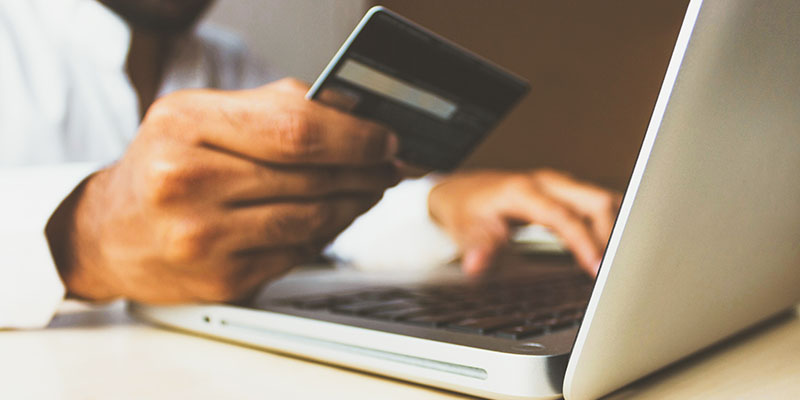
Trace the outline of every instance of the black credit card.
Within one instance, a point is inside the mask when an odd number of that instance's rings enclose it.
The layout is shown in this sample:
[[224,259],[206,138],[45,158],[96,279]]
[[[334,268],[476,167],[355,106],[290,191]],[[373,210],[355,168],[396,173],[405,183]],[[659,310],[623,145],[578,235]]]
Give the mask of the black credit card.
[[456,167],[488,134],[509,111],[529,91],[529,84],[525,80],[382,7],[378,6],[370,9],[305,96],[318,101],[340,104],[344,102],[354,115],[379,122],[393,129],[398,135],[400,143],[398,158],[411,165],[436,170],[450,170]]

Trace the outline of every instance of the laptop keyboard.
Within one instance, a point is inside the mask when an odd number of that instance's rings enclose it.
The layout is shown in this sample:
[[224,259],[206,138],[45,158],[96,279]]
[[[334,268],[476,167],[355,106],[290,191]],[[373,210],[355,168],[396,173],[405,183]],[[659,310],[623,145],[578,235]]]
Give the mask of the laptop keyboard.
[[546,280],[524,281],[519,280],[493,281],[471,285],[444,285],[415,287],[390,287],[368,288],[357,291],[283,299],[278,301],[279,305],[305,310],[327,311],[336,314],[447,330],[479,335],[485,335],[514,340],[525,339],[580,325],[592,287],[592,281],[579,272]]

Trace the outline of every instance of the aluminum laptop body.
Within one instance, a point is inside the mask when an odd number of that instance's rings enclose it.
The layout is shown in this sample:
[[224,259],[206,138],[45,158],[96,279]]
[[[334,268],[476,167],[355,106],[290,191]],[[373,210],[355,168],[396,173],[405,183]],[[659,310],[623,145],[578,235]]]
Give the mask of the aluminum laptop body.
[[[321,310],[295,309],[278,299],[378,286],[383,287],[465,281],[456,268],[445,268],[423,276],[361,274],[346,270],[303,268],[267,287],[254,306],[206,305],[159,307],[132,304],[132,312],[143,319],[184,330],[469,394],[498,399],[564,398],[569,399],[594,399],[800,303],[800,86],[800,3],[795,0],[691,0],[615,226],[580,325],[521,340],[368,319]],[[508,262],[495,274],[546,279],[572,267],[557,258],[540,261]]]

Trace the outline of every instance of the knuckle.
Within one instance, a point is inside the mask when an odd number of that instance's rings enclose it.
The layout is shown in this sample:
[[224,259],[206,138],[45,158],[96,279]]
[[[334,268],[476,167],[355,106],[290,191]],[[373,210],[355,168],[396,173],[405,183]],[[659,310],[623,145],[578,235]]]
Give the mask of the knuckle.
[[169,231],[164,252],[164,257],[167,262],[174,265],[185,265],[205,258],[208,256],[214,240],[214,234],[207,224],[201,221],[191,220],[184,220],[173,224]]
[[159,158],[150,162],[146,179],[146,189],[144,195],[146,200],[150,205],[159,206],[165,206],[174,203],[180,199],[185,198],[192,186],[194,172],[181,163],[171,159]]
[[144,118],[145,121],[162,120],[160,119],[168,118],[178,112],[180,102],[175,99],[181,95],[175,94],[170,94],[156,99],[149,107]]
[[196,133],[198,126],[197,121],[205,116],[210,104],[217,104],[211,91],[197,89],[178,91],[156,99],[148,109],[142,122],[139,133],[141,135],[158,138],[171,137],[189,141],[197,141]]
[[529,178],[527,176],[523,175],[516,174],[509,178],[509,184],[515,187],[524,188],[528,188],[531,186],[531,182]]
[[525,193],[532,188],[532,182],[527,176],[518,174],[514,174],[506,179],[506,186],[509,191],[514,192],[518,192]]
[[305,159],[313,157],[317,155],[321,152],[323,142],[320,131],[315,124],[302,112],[295,111],[286,113],[276,122],[277,136],[279,151],[286,157],[290,159]]
[[289,77],[278,80],[275,84],[280,88],[292,91],[302,91],[306,90],[307,86],[306,84],[298,79],[292,77]]
[[532,172],[531,176],[536,182],[551,181],[559,178],[566,177],[563,173],[557,171],[551,168],[546,167],[544,168],[538,169]]
[[144,119],[147,121],[175,120],[177,115],[178,117],[187,113],[192,109],[186,105],[196,103],[192,98],[198,95],[193,91],[186,90],[173,93],[156,99],[148,109]]

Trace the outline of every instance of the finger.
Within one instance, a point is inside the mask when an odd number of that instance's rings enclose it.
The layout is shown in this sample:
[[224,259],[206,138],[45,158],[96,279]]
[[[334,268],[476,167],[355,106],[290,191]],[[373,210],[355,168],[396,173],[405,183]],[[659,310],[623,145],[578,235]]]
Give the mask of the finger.
[[216,264],[223,267],[202,275],[194,275],[186,278],[185,283],[189,286],[194,298],[200,301],[227,302],[239,300],[251,296],[253,292],[266,282],[276,278],[301,261],[301,250],[295,246],[266,251],[232,254],[227,262]]
[[467,276],[474,277],[480,276],[489,266],[494,256],[494,250],[485,248],[476,248],[467,250],[462,258],[462,269]]
[[[143,125],[149,127],[151,121],[157,121],[155,135],[168,131],[193,144],[214,147],[270,163],[289,164],[317,164],[366,165],[391,161],[398,148],[397,138],[389,129],[376,123],[360,119],[320,103],[305,100],[302,85],[279,83],[280,90],[271,85],[248,91],[235,92],[193,91],[167,96],[159,101],[150,109]],[[182,128],[175,132],[177,124]]]
[[590,219],[593,234],[600,248],[604,248],[611,233],[619,205],[619,196],[595,185],[575,180],[566,175],[552,171],[541,171],[535,174],[535,181],[545,193],[568,206],[579,214]]
[[252,251],[238,254],[234,256],[246,262],[247,266],[240,275],[236,283],[237,287],[237,292],[241,294],[234,300],[246,299],[253,299],[266,284],[279,278],[287,273],[294,267],[309,261],[312,258],[306,252],[304,247],[287,248]]
[[181,203],[188,200],[206,204],[220,204],[232,207],[245,206],[254,202],[260,202],[322,197],[344,194],[361,194],[378,195],[399,181],[399,174],[392,165],[386,164],[362,167],[306,166],[287,166],[269,165],[207,148],[177,146],[159,150],[162,154],[154,155],[147,168],[143,169],[141,175],[151,182],[148,198],[162,205]]
[[[228,113],[229,117],[214,124],[205,125],[205,129],[200,131],[201,139],[211,144],[267,162],[282,164],[369,165],[393,160],[399,145],[397,138],[388,128],[373,122],[360,119],[326,106],[300,98],[285,101],[289,103],[303,102],[299,104],[268,105],[257,107],[243,104],[239,107],[232,106]],[[228,120],[235,119],[235,124]]]
[[538,223],[544,225],[552,230],[562,238],[567,246],[573,253],[580,266],[589,272],[593,273],[600,258],[600,254],[589,226],[587,226],[583,219],[568,207],[552,199],[541,193],[532,189],[523,193],[517,191],[515,195],[509,196],[510,201],[506,209],[509,217],[520,219],[530,223]]
[[231,206],[246,205],[253,202],[286,198],[309,198],[343,194],[377,194],[398,183],[401,177],[393,165],[389,164],[361,167],[310,166],[300,167],[262,164],[256,161],[209,149],[195,149],[191,169],[184,178],[194,186],[193,194],[198,198],[212,198]]
[[252,168],[252,172],[229,184],[227,199],[227,204],[233,206],[246,206],[253,203],[272,201],[283,198],[301,198],[305,199],[341,195],[368,195],[373,196],[382,194],[386,189],[397,184],[400,180],[400,176],[393,166],[387,164],[364,168],[336,167],[318,167],[292,168],[257,165]]
[[491,265],[496,255],[502,247],[507,244],[510,234],[509,228],[505,222],[501,220],[486,220],[472,225],[472,229],[468,229],[463,238],[459,238],[463,243],[464,255],[462,258],[462,268],[465,273],[470,276],[478,276],[485,272]]
[[347,195],[329,199],[299,202],[256,205],[231,210],[227,218],[225,231],[229,234],[225,238],[227,248],[236,251],[267,248],[268,249],[290,245],[298,245],[329,241],[348,226],[356,217],[365,212],[377,202],[378,197],[373,195]]
[[349,112],[353,110],[358,103],[359,97],[354,93],[348,92],[342,89],[337,89],[327,88],[322,90],[316,99],[322,103],[344,112]]
[[473,277],[481,276],[483,274],[491,267],[499,251],[503,246],[504,243],[494,243],[490,245],[473,248],[466,250],[462,259],[462,269],[466,275]]

